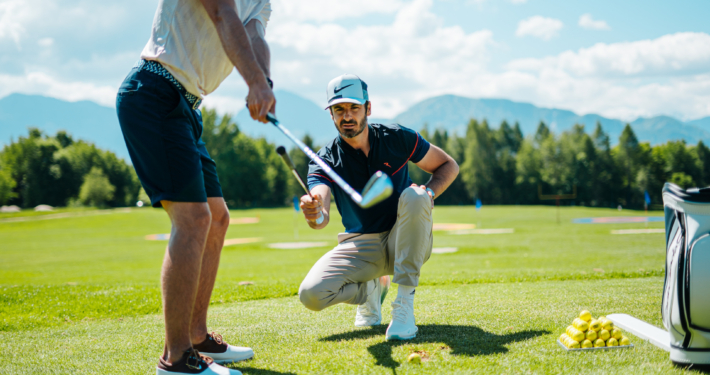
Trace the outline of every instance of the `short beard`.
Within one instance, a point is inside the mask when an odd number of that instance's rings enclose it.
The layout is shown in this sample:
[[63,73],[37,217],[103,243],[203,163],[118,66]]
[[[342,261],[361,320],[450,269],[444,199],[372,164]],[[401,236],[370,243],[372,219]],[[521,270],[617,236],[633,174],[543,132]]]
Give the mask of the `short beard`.
[[356,126],[359,123],[357,121],[347,122],[346,123],[343,119],[340,123],[340,127],[336,126],[336,128],[340,134],[343,138],[347,138],[349,139],[354,138],[361,134],[368,125],[367,118],[366,114],[360,122],[359,120],[360,127],[352,130],[341,130],[345,123],[350,124],[355,123]]

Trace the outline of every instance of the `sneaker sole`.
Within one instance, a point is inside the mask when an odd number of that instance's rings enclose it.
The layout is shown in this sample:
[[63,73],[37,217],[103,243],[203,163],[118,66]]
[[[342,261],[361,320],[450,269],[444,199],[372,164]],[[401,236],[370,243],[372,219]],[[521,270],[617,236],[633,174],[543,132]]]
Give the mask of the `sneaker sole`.
[[254,355],[252,355],[252,356],[244,358],[234,359],[223,359],[219,360],[213,359],[214,363],[221,364],[226,364],[239,362],[249,360],[254,358]]
[[402,336],[398,335],[386,336],[386,339],[387,341],[392,340],[408,340],[412,339],[416,337],[416,332],[410,336]]
[[381,325],[381,320],[378,321],[370,324],[371,323],[355,323],[354,325],[357,327],[367,327]]

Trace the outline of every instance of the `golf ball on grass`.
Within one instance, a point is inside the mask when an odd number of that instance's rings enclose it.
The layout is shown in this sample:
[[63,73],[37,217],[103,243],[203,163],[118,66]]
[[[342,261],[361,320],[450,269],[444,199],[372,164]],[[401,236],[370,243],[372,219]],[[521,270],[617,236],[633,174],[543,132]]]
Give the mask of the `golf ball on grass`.
[[416,353],[411,353],[407,358],[407,362],[415,364],[420,364],[421,362],[421,358],[420,354]]

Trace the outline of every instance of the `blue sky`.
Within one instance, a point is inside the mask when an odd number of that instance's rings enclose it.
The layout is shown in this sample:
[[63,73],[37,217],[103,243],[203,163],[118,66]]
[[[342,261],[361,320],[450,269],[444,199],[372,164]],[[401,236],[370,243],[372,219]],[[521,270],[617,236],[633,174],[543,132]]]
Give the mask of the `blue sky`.
[[[685,1],[618,1],[472,0],[272,0],[273,15],[266,32],[273,54],[272,75],[277,88],[288,90],[321,104],[328,80],[344,72],[356,73],[369,83],[375,117],[392,117],[424,98],[449,93],[473,97],[507,98],[518,101],[631,120],[639,116],[670,115],[686,120],[710,116],[710,24],[702,18],[710,14],[710,3],[705,0]],[[14,92],[38,94],[70,100],[91,100],[112,107],[116,89],[138,56],[148,37],[157,0],[125,0],[118,2],[100,2],[84,0],[0,0],[0,98]],[[204,102],[222,112],[239,112],[247,89],[236,72]]]

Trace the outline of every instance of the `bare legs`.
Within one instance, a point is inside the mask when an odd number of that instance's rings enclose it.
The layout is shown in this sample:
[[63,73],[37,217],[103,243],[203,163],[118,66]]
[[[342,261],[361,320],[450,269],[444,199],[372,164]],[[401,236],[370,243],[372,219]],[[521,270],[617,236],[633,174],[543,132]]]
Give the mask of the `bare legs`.
[[208,198],[208,202],[211,213],[212,220],[203,256],[198,291],[192,314],[191,331],[191,339],[193,344],[198,344],[204,341],[208,332],[206,321],[208,309],[212,291],[216,280],[220,257],[226,233],[229,226],[229,213],[226,204],[222,198]]
[[208,198],[208,203],[176,202],[162,201],[163,206],[167,212],[172,222],[171,238],[165,254],[161,277],[166,336],[166,352],[163,357],[170,363],[179,359],[185,351],[192,346],[191,338],[196,338],[195,331],[204,332],[197,343],[201,342],[207,333],[206,322],[206,313],[218,266],[221,249],[229,222],[229,214],[222,198]]

